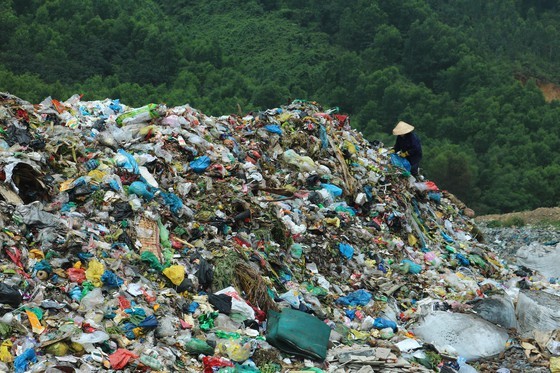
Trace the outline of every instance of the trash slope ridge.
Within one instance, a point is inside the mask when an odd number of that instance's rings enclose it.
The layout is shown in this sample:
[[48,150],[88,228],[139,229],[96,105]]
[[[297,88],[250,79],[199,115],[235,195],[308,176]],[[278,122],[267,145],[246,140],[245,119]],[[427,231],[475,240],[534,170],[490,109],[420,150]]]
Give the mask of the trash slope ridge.
[[[1,152],[2,285],[0,292],[4,315],[0,320],[0,331],[4,341],[0,350],[1,369],[23,371],[27,369],[55,366],[91,371],[100,369],[211,370],[274,372],[314,365],[326,371],[370,365],[401,371],[460,367],[457,362],[462,340],[457,332],[458,345],[436,346],[413,335],[415,324],[437,311],[469,312],[472,302],[513,289],[517,279],[510,269],[484,244],[473,220],[464,215],[465,206],[430,181],[416,181],[399,163],[403,160],[389,155],[383,144],[369,142],[349,126],[349,117],[299,99],[289,105],[246,115],[207,116],[188,105],[170,108],[155,104],[133,109],[113,100],[82,102],[77,94],[64,102],[48,98],[35,106],[9,94],[0,94]],[[504,330],[481,319],[489,345],[484,351],[465,350],[471,360],[502,352]],[[482,343],[470,335],[468,344]]]

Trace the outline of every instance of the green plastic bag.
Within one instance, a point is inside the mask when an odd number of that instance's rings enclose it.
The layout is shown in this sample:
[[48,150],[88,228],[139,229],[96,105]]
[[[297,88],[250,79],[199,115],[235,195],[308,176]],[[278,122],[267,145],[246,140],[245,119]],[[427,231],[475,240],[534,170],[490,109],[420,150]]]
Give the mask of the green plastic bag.
[[214,353],[214,348],[211,346],[205,341],[196,338],[192,338],[190,341],[185,344],[185,350],[190,353],[196,355],[202,354],[207,355],[213,355]]
[[327,353],[327,348],[331,329],[324,322],[313,316],[300,311],[289,309],[285,309],[280,313],[270,310],[268,313],[268,322],[266,338],[267,342],[284,352],[306,358],[323,361],[326,357]]

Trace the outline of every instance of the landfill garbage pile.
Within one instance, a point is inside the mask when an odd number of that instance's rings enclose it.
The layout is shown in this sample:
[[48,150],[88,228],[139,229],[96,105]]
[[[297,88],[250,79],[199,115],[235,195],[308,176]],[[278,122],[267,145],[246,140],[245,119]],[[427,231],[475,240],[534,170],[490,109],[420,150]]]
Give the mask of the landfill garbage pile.
[[[487,358],[524,343],[531,344],[530,355],[552,366],[559,363],[560,343],[555,333],[559,317],[553,303],[556,283],[533,282],[497,256],[484,240],[465,205],[431,181],[412,178],[405,160],[390,152],[382,143],[368,141],[350,127],[349,118],[333,110],[324,110],[316,103],[297,100],[286,106],[250,114],[210,117],[187,105],[169,108],[155,103],[134,109],[110,99],[86,102],[76,95],[64,102],[48,98],[36,106],[8,94],[0,94],[0,216],[2,231],[0,306],[0,370],[22,372],[91,372],[99,370],[241,372],[320,371],[330,372],[477,371],[469,362]],[[523,340],[507,332],[518,327],[524,334]]]

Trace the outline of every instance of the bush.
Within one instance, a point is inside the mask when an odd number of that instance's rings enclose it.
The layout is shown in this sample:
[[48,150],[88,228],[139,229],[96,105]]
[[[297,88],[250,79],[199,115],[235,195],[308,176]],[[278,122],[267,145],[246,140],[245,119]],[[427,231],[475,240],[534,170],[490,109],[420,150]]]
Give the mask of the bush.
[[518,216],[513,216],[509,218],[508,218],[502,222],[502,226],[505,227],[520,227],[525,225],[525,223],[524,219]]
[[499,228],[503,226],[501,221],[497,220],[491,220],[487,222],[486,225],[489,228]]

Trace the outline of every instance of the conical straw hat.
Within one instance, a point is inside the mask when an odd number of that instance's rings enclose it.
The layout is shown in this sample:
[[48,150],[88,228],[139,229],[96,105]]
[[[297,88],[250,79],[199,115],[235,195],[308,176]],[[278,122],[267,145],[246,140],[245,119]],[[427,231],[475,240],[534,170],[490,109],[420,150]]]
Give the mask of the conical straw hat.
[[393,132],[393,135],[403,135],[412,132],[414,129],[415,128],[411,125],[403,121],[400,121],[395,127],[392,132]]

